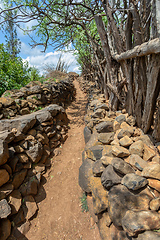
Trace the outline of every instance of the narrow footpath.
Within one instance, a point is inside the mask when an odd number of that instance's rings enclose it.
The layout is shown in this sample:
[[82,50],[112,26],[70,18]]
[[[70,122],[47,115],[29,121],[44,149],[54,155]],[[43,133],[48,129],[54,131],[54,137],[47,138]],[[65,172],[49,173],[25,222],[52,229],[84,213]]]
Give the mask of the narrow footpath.
[[86,100],[85,94],[79,88],[78,82],[74,82],[77,92],[76,99],[67,110],[67,114],[70,121],[70,128],[68,134],[68,138],[62,147],[57,150],[56,155],[58,155],[53,157],[51,169],[44,175],[43,186],[40,191],[37,200],[39,201],[38,205],[39,209],[37,217],[32,220],[32,224],[30,230],[26,235],[26,239],[31,240],[100,240],[99,233],[96,224],[94,224],[88,212],[82,212],[80,197],[82,197],[82,191],[78,184],[78,174],[81,163],[81,156],[84,146],[84,139],[83,135],[84,123],[83,121],[85,112]]

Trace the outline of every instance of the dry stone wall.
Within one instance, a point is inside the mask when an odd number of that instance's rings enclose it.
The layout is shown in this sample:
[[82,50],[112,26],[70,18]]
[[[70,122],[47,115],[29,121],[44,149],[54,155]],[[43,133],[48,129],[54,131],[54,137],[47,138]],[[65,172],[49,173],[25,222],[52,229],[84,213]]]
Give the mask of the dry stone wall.
[[20,115],[25,115],[36,111],[41,109],[50,104],[60,104],[63,106],[67,105],[68,103],[72,101],[75,95],[75,89],[73,84],[71,80],[73,79],[72,75],[70,75],[68,80],[64,80],[59,82],[56,82],[52,80],[51,79],[43,83],[37,81],[35,82],[31,82],[27,85],[19,90],[13,89],[15,90],[7,91],[0,97],[0,119],[8,119],[13,118]]
[[[156,240],[160,239],[160,235],[159,231],[160,227],[160,147],[159,143],[155,146],[148,135],[144,134],[141,129],[137,128],[134,117],[127,114],[125,110],[115,112],[109,111],[108,105],[105,100],[102,94],[97,95],[98,89],[95,94],[93,90],[89,97],[89,102],[85,119],[84,137],[86,145],[82,155],[82,164],[79,170],[79,184],[85,193],[92,196],[92,202],[93,206],[90,210],[94,219],[97,223],[103,240],[121,240],[119,239],[131,240],[135,239],[140,240],[152,239]],[[84,87],[84,82],[81,87]],[[91,91],[87,90],[88,94]]]
[[[12,118],[2,119],[0,121],[0,240],[16,240],[25,239],[24,235],[29,230],[31,218],[38,212],[38,207],[35,200],[41,181],[42,175],[50,165],[51,158],[54,156],[55,148],[63,144],[67,137],[68,125],[68,119],[65,111],[63,107],[52,103],[58,102],[62,105],[68,104],[75,96],[75,90],[72,82],[68,81],[62,81],[59,83],[46,83],[43,85],[33,82],[21,90],[11,94],[10,98],[0,97],[2,118],[6,118],[7,114]],[[43,109],[30,113],[33,108],[37,110],[37,106],[43,106]],[[44,107],[47,103],[50,106]],[[33,98],[35,96],[40,99]],[[27,112],[27,116],[23,114]]]

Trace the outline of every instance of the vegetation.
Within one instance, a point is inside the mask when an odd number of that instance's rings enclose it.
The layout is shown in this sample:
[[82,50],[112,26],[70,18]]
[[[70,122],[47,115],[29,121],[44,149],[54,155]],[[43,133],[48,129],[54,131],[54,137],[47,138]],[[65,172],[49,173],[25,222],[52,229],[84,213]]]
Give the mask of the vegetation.
[[87,201],[87,196],[84,191],[81,198],[80,196],[81,206],[82,212],[88,212],[89,211]]
[[39,74],[37,69],[29,67],[27,63],[24,63],[20,57],[13,57],[10,53],[9,54],[2,43],[0,46],[0,97],[6,90],[17,89],[18,89],[24,86],[31,81],[35,80],[39,80],[41,78]]

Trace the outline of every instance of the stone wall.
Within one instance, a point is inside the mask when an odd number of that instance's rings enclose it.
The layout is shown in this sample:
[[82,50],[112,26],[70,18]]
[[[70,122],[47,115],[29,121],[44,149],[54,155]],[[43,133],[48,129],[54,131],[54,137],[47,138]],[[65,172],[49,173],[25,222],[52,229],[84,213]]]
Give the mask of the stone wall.
[[142,240],[153,239],[155,240],[160,239],[160,234],[158,231],[160,227],[160,143],[154,146],[149,136],[143,133],[141,129],[137,128],[134,117],[127,114],[125,110],[114,112],[109,111],[108,105],[105,100],[102,94],[97,94],[92,91],[92,95],[89,95],[89,102],[85,119],[86,126],[84,130],[85,148],[82,154],[82,164],[79,170],[79,184],[88,196],[92,195],[92,204],[89,205],[92,216],[97,223],[99,228],[102,240],[113,240],[132,239]]
[[[66,80],[56,83],[50,79],[51,82],[46,82],[42,84],[38,82],[32,82],[25,87],[19,90],[9,91],[5,92],[0,99],[0,109],[1,113],[0,128],[0,240],[16,240],[25,239],[24,235],[29,230],[31,218],[37,213],[38,209],[35,199],[37,195],[41,180],[42,175],[46,172],[46,168],[50,166],[51,159],[56,153],[56,148],[62,145],[67,138],[68,124],[69,120],[63,107],[56,104],[55,103],[66,106],[75,97],[75,89],[72,81]],[[70,79],[74,80],[73,74],[71,74]]]
[[31,82],[27,85],[19,90],[13,89],[15,90],[7,91],[0,97],[0,119],[8,119],[13,118],[20,115],[25,115],[36,111],[41,109],[50,104],[61,104],[61,106],[65,106],[66,105],[72,101],[75,95],[75,89],[73,84],[71,80],[73,80],[73,75],[69,75],[68,80],[63,80],[59,82],[55,82],[55,81],[51,79],[43,83],[37,81],[35,82]]

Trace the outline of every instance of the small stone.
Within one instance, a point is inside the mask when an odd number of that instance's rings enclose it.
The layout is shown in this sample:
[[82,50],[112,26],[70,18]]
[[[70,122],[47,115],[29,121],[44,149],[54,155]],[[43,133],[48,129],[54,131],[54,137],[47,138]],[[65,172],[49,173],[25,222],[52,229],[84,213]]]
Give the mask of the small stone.
[[26,151],[26,153],[30,158],[32,161],[32,162],[36,163],[40,161],[38,160],[40,160],[42,156],[43,148],[42,144],[39,142],[38,143],[33,146],[33,147]]
[[112,153],[112,146],[110,145],[105,145],[102,152],[102,156],[106,155],[105,156],[113,157],[114,155]]
[[0,218],[7,218],[7,215],[8,217],[11,213],[11,209],[9,205],[8,204],[7,200],[5,199],[4,199],[0,201]]
[[100,133],[98,137],[98,141],[102,142],[104,144],[110,144],[114,139],[114,133],[112,132],[110,133]]
[[127,136],[123,136],[125,137],[121,138],[119,142],[121,146],[126,147],[130,146],[133,142],[132,139]]
[[103,186],[107,189],[109,189],[114,185],[121,183],[122,178],[115,172],[113,167],[112,165],[108,165],[103,172],[101,176],[101,182]]
[[155,198],[157,199],[152,199],[150,202],[150,209],[154,211],[158,211],[160,207],[160,198]]
[[129,163],[133,166],[137,168],[138,170],[142,171],[143,169],[144,168],[148,166],[147,162],[143,160],[140,156],[136,154],[132,154],[129,158]]
[[119,146],[113,145],[112,147],[112,151],[113,155],[115,155],[117,157],[124,158],[122,157],[127,157],[131,154],[130,153],[126,148]]
[[103,109],[98,109],[92,114],[92,118],[104,118],[105,116],[105,110]]
[[25,153],[20,153],[22,154],[18,154],[17,157],[19,158],[19,162],[24,163],[25,163],[29,162],[29,158],[28,157]]
[[18,153],[20,153],[24,152],[24,149],[19,145],[15,146],[14,147],[15,151]]
[[11,232],[11,222],[7,219],[4,219],[0,220],[0,238],[1,240],[5,240],[8,239],[9,236]]
[[109,227],[110,226],[112,222],[109,216],[109,213],[108,212],[104,212],[103,215],[104,220],[107,227]]
[[19,191],[21,192],[22,196],[32,195],[36,195],[37,194],[38,186],[38,181],[36,177],[37,176],[34,176],[30,178],[29,181],[28,181],[21,185]]
[[157,155],[152,158],[152,162],[154,162],[160,164],[160,156],[158,155]]
[[21,185],[24,180],[27,173],[27,169],[25,169],[21,170],[21,171],[16,173],[13,178],[12,184],[13,184],[15,189],[16,189]]
[[92,194],[93,199],[93,203],[94,213],[96,214],[100,214],[98,213],[102,212],[108,208],[108,193],[103,187],[101,183],[101,179],[98,177],[91,177],[90,181]]
[[25,207],[23,208],[25,217],[28,221],[31,217],[33,217],[36,212],[37,212],[38,208],[36,203],[34,199],[31,195],[27,195],[29,196],[25,196],[24,199]]
[[94,161],[99,160],[102,156],[103,146],[99,145],[95,146],[93,146],[87,150],[86,151],[87,157],[93,160]]
[[160,192],[160,181],[155,179],[148,179],[148,183],[149,181],[148,185],[153,188]]
[[121,123],[126,121],[126,116],[124,115],[120,115],[116,117],[115,120],[121,124]]
[[7,142],[2,139],[0,141],[0,165],[2,165],[6,163],[9,157],[8,145]]
[[25,220],[24,213],[21,207],[20,209],[13,219],[13,221],[14,225],[18,225],[22,224]]
[[144,145],[144,152],[143,159],[146,161],[151,160],[156,154],[154,150],[150,148],[145,144]]
[[159,181],[160,177],[160,164],[154,163],[153,164],[148,166],[144,168],[142,172],[142,176],[150,178],[158,179]]
[[160,227],[160,216],[157,212],[153,211],[136,211],[128,210],[122,220],[122,224],[123,228],[128,234],[130,236],[134,236],[138,233],[142,232],[146,230],[150,230],[159,229]]
[[134,126],[136,123],[136,122],[135,118],[131,115],[132,116],[127,117],[126,121],[130,126]]
[[100,159],[105,166],[109,166],[107,165],[111,164],[112,161],[114,157],[104,156],[103,155],[101,159]]
[[14,187],[11,183],[8,183],[4,185],[0,188],[0,200],[4,199],[5,197],[6,199],[6,195],[7,196],[13,191]]
[[108,121],[107,122],[103,122],[99,123],[96,127],[96,129],[98,133],[113,132],[113,123]]
[[119,172],[119,173],[124,175],[129,173],[133,173],[135,172],[133,168],[132,168],[130,164],[126,163],[125,161],[120,158],[113,158],[112,162],[111,163],[116,171]]
[[131,137],[134,131],[133,129],[129,130],[131,129],[121,129],[117,136],[118,139],[120,139],[126,136]]
[[1,186],[7,182],[9,181],[9,176],[8,172],[4,169],[0,169],[0,186]]
[[120,129],[120,123],[115,120],[113,123],[113,128],[114,132],[115,132]]
[[140,140],[134,143],[130,146],[129,150],[131,154],[136,154],[140,156],[141,158],[143,156],[143,152],[144,146],[143,142]]
[[138,236],[137,240],[160,240],[160,233],[158,232],[150,231],[146,231],[143,233],[138,235]]
[[128,188],[128,189],[133,190],[134,190],[134,191],[139,189],[142,188],[148,184],[148,183],[147,179],[137,175],[133,173],[128,173],[130,174],[126,174],[122,179],[121,184],[122,184]]
[[21,204],[21,202],[22,198],[20,193],[19,190],[14,190],[10,195],[8,199],[9,201],[9,203],[11,207],[11,213],[14,214],[18,212],[20,208]]
[[105,169],[104,165],[102,164],[102,160],[98,160],[96,161],[95,161],[92,169],[93,171],[94,176],[101,176],[101,175]]

